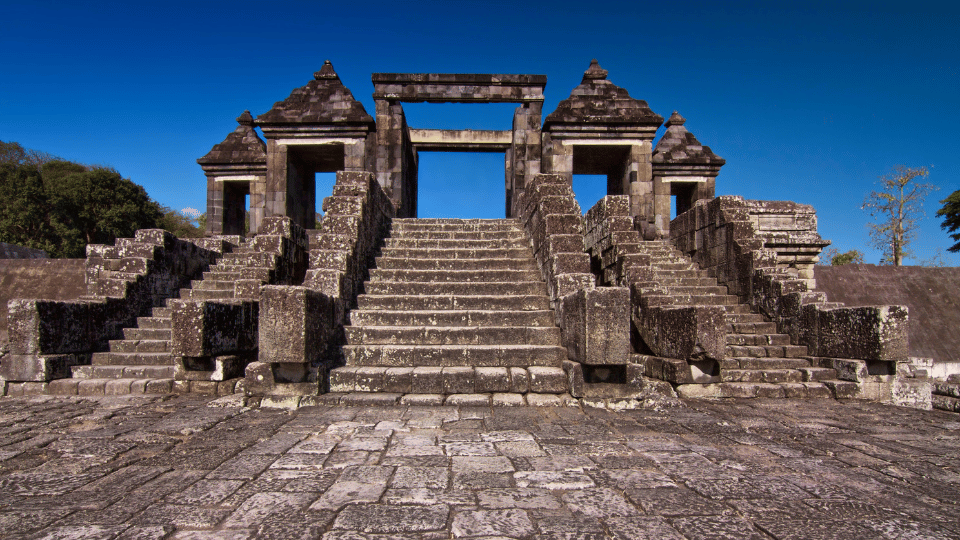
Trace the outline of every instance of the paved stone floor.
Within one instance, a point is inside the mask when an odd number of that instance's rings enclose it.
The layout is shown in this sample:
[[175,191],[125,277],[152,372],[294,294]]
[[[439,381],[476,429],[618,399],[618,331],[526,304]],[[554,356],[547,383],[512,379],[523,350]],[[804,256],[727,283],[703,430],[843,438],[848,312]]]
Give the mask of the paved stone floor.
[[90,399],[39,396],[0,399],[0,535],[4,538],[195,538],[362,539],[387,538],[740,539],[893,539],[960,538],[960,418],[956,414],[913,410],[860,402],[759,400],[687,401],[679,408],[617,412],[572,408],[379,408],[311,407],[295,411],[240,408],[229,398],[139,396]]

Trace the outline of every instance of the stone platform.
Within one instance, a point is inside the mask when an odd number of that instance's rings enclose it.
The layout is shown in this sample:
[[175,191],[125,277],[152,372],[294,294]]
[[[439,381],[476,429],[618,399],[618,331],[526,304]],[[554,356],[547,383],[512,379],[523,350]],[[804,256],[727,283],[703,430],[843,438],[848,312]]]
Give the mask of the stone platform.
[[681,406],[662,410],[611,411],[573,407],[307,407],[294,410],[237,407],[240,397],[138,396],[93,398],[48,396],[0,397],[0,538],[209,538],[438,539],[442,538],[689,539],[960,539],[960,417],[951,413],[901,408],[857,401],[685,400]]

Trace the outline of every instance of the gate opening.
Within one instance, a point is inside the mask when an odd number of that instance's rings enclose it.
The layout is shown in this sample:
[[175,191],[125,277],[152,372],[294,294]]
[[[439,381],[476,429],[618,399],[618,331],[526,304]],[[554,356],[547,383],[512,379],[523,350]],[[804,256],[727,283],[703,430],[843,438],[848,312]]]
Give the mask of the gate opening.
[[504,168],[504,154],[481,152],[425,152],[419,153],[417,189],[417,212],[419,218],[440,218],[499,219],[505,217]]

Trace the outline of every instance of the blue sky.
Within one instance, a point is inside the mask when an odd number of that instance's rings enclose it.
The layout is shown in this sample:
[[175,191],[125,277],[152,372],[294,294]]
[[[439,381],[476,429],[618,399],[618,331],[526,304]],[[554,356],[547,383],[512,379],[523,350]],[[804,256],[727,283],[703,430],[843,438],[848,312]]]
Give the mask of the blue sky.
[[[373,113],[371,72],[533,73],[547,75],[545,115],[578,84],[591,58],[597,58],[612,81],[665,117],[677,109],[687,120],[686,127],[727,161],[717,181],[717,192],[767,200],[792,200],[816,207],[821,235],[843,251],[856,248],[866,252],[868,262],[877,262],[880,254],[869,247],[861,203],[878,178],[897,164],[932,167],[929,181],[941,189],[928,198],[912,264],[943,250],[950,264],[960,265],[960,256],[945,253],[950,240],[934,216],[941,199],[960,187],[960,144],[953,132],[960,123],[960,42],[957,38],[960,8],[949,2],[525,2],[363,2],[352,8],[347,2],[46,2],[1,2],[0,138],[81,162],[110,165],[145,188],[160,203],[175,208],[205,208],[205,178],[195,161],[236,127],[235,118],[246,108],[257,116],[310,80],[325,59],[331,60],[345,85]],[[503,216],[502,155],[421,154],[421,215]],[[511,105],[407,105],[408,122],[415,127],[510,129]],[[577,196],[593,198],[582,186]]]

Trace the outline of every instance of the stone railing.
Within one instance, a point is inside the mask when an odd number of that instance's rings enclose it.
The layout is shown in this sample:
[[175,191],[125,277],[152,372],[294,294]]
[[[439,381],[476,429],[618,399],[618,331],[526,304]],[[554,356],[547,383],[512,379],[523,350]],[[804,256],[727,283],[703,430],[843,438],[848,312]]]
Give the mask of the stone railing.
[[[675,246],[694,260],[743,301],[749,303],[759,312],[777,323],[779,331],[790,335],[792,343],[807,346],[810,356],[858,359],[873,362],[903,362],[907,360],[907,309],[902,306],[847,307],[827,302],[825,295],[813,291],[813,268],[823,247],[828,244],[817,234],[815,213],[812,207],[790,202],[749,201],[737,196],[722,196],[709,201],[698,201],[692,209],[671,222],[671,239]],[[895,373],[894,367],[872,368]]]
[[138,230],[134,239],[118,239],[115,246],[91,245],[87,247],[86,273],[87,295],[76,301],[55,301],[15,299],[8,302],[8,317],[10,352],[0,366],[0,378],[10,381],[26,381],[41,382],[70,376],[70,366],[88,363],[93,352],[106,350],[109,340],[119,338],[124,327],[135,326],[137,317],[147,315],[151,308],[176,295],[177,291],[211,264],[229,245],[225,240],[217,238],[181,240],[164,230]]
[[171,301],[171,355],[175,357],[176,367],[175,376],[176,380],[205,381],[220,381],[243,376],[245,367],[257,357],[261,301],[261,290],[264,285],[289,285],[297,283],[303,278],[307,259],[307,238],[305,230],[285,217],[272,217],[262,219],[259,233],[238,254],[238,259],[233,262],[241,266],[230,297],[210,300],[188,298]]
[[311,238],[310,263],[302,286],[263,287],[262,292],[259,337],[259,360],[247,366],[245,387],[248,394],[260,396],[309,395],[324,392],[328,370],[338,362],[347,310],[355,306],[357,297],[384,237],[388,234],[395,211],[394,205],[370,172],[341,172],[337,176],[332,196],[325,199],[323,205],[325,214],[316,234]]
[[674,306],[674,298],[656,281],[649,256],[641,248],[643,241],[630,216],[630,204],[628,196],[607,196],[596,203],[586,214],[585,247],[591,258],[591,263],[604,285],[614,285],[629,289],[628,319],[653,354],[659,357],[692,361],[723,359],[726,336],[722,307],[717,306]]
[[519,197],[519,214],[522,225],[532,239],[534,255],[546,283],[551,302],[556,308],[558,300],[574,291],[595,287],[595,276],[590,272],[589,257],[584,253],[583,238],[583,217],[570,185],[563,175],[537,174]]

